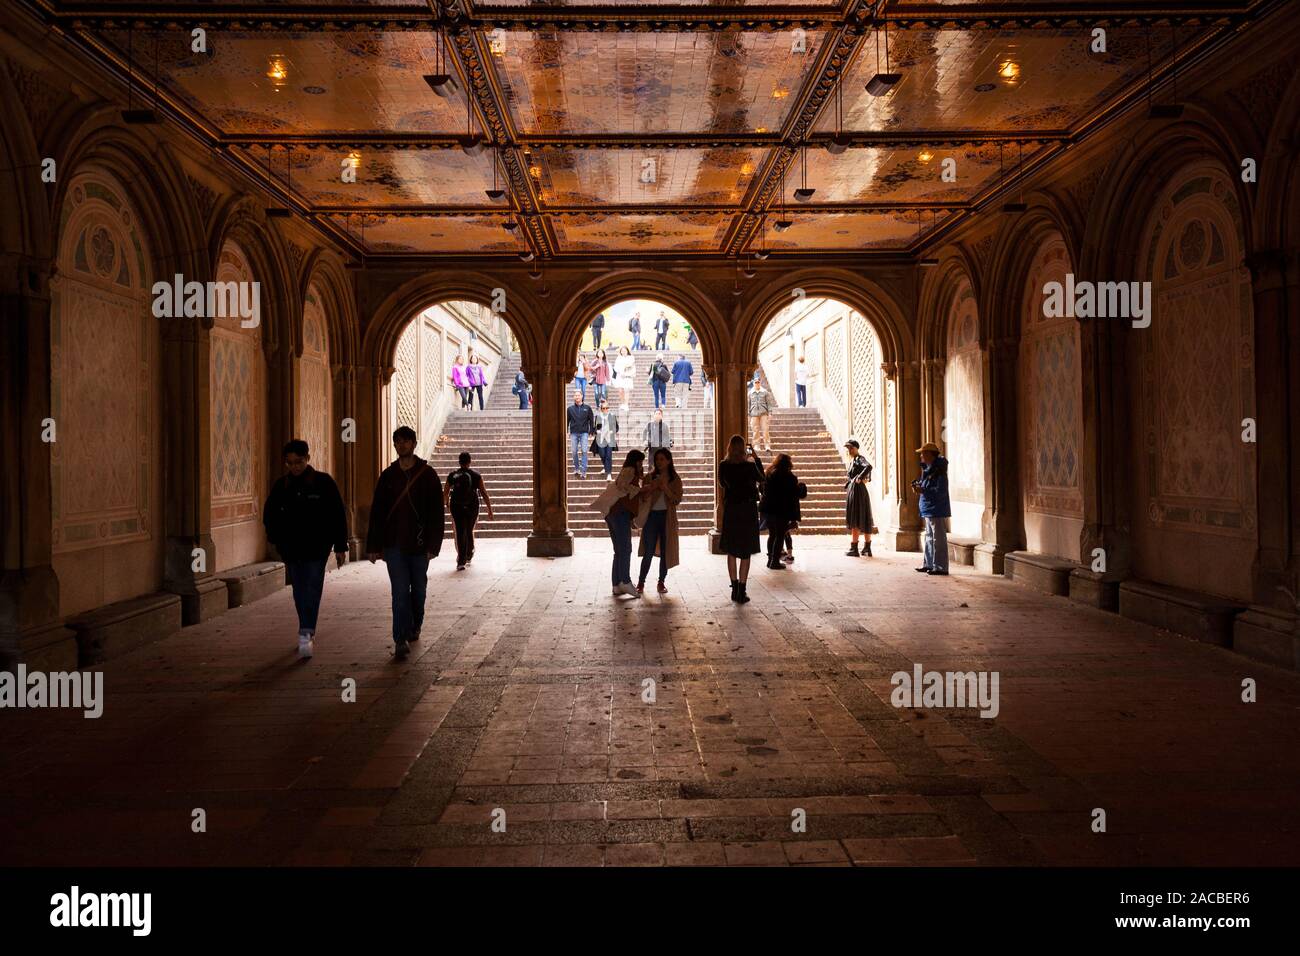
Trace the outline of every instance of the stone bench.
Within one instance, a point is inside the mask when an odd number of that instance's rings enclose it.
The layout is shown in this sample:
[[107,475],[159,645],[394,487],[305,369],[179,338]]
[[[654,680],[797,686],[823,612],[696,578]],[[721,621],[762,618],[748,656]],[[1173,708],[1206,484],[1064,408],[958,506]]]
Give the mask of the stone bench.
[[1069,574],[1069,598],[1074,601],[1101,609],[1114,612],[1118,611],[1118,596],[1121,577],[1110,573],[1099,573],[1085,567],[1075,567]]
[[1234,650],[1248,657],[1293,670],[1300,670],[1300,618],[1295,613],[1253,605],[1234,619],[1232,645]]
[[957,565],[973,566],[975,562],[975,549],[982,542],[978,539],[960,538],[950,536],[947,538],[950,562]]
[[1004,555],[1004,573],[1006,577],[1052,595],[1067,596],[1070,590],[1070,573],[1080,565],[1057,556],[1025,551],[1013,551]]
[[285,565],[277,560],[253,563],[217,572],[215,576],[226,584],[228,597],[228,608],[235,608],[248,604],[274,593],[286,586],[287,580]]
[[92,666],[174,633],[182,627],[182,603],[179,595],[159,592],[103,606],[73,617],[65,624],[75,632],[78,649],[78,667]]
[[1119,585],[1119,612],[1122,616],[1191,637],[1195,639],[1225,647],[1232,646],[1234,619],[1245,608],[1242,604],[1192,591],[1139,580],[1128,580]]

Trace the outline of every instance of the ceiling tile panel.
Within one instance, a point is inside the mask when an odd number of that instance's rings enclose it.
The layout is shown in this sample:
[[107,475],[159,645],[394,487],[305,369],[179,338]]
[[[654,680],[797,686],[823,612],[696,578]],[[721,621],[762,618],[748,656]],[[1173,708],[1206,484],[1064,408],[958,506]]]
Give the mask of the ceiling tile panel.
[[642,150],[543,149],[533,152],[541,177],[542,201],[550,205],[655,204],[687,204],[734,205],[742,201],[766,150],[718,148],[705,150],[685,149]]
[[731,133],[779,130],[815,58],[823,32],[807,33],[803,53],[792,52],[796,38],[789,32],[756,33],[535,33],[506,33],[495,61],[517,129],[523,134],[680,133],[705,132]]
[[452,253],[469,255],[518,251],[522,243],[503,228],[503,222],[515,220],[509,215],[424,216],[418,215],[368,215],[348,217],[335,215],[325,217],[362,243],[369,253]]
[[[283,150],[272,150],[269,160],[270,172],[283,184],[290,184],[289,163],[292,155],[291,185],[294,191],[312,204],[329,206],[394,204],[483,205],[489,203],[484,191],[492,186],[492,158],[490,154],[469,157],[457,149],[403,150],[358,150],[294,149],[291,154]],[[265,149],[247,151],[253,161],[264,168],[269,164]],[[344,160],[355,163],[355,183],[343,182]]]
[[635,215],[612,215],[590,214],[555,216],[554,223],[562,252],[713,252],[718,249],[732,217],[726,214],[708,213],[689,214]]

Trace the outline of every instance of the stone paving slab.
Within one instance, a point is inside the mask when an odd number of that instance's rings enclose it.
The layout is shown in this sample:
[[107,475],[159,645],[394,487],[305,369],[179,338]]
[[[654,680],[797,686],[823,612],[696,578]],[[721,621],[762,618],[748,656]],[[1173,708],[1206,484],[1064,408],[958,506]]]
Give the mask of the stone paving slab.
[[[754,567],[748,606],[729,602],[724,562],[687,539],[668,594],[633,602],[608,593],[609,543],[583,539],[573,559],[529,559],[518,541],[483,541],[468,572],[441,558],[431,566],[425,633],[407,662],[390,658],[387,579],[381,566],[354,563],[328,577],[314,660],[296,660],[296,624],[288,589],[184,630],[104,665],[105,715],[86,721],[80,711],[6,710],[0,717],[0,864],[557,866],[1094,865],[1300,864],[1300,675],[961,567],[944,580],[914,574],[915,554],[846,559],[838,541],[806,539],[795,568],[777,573]],[[895,708],[892,675],[924,670],[999,672],[999,713],[988,720],[969,707]],[[1240,701],[1244,678],[1258,682],[1258,704]],[[1090,829],[1095,808],[1106,810],[1106,833]],[[206,833],[191,829],[193,810],[206,811]],[[347,679],[356,683],[355,703],[342,700]]]

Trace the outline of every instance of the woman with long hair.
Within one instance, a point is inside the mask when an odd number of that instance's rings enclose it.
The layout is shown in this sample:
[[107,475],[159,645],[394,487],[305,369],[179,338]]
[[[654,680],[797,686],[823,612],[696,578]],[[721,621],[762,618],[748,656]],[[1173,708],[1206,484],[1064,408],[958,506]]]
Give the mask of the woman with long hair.
[[668,570],[679,563],[679,540],[677,508],[684,496],[683,484],[674,466],[671,452],[666,448],[656,448],[653,454],[653,469],[642,484],[640,509],[636,522],[641,529],[639,552],[641,563],[637,591],[642,594],[654,554],[660,555],[659,574],[657,589],[660,594],[667,593],[666,580]]
[[785,566],[781,560],[788,530],[799,518],[799,482],[793,471],[792,459],[787,453],[779,453],[765,472],[767,477],[759,507],[760,513],[765,516],[769,536],[767,547],[767,568],[774,570],[784,570]]
[[597,349],[589,368],[594,381],[595,389],[594,404],[598,407],[607,394],[610,370],[604,349]]
[[474,351],[470,349],[466,372],[470,388],[467,391],[467,407],[472,409],[472,393],[476,392],[480,411],[484,410],[484,389],[487,384],[486,369],[480,358]]
[[635,449],[628,452],[617,478],[593,503],[593,508],[603,513],[614,549],[612,572],[613,594],[640,597],[642,593],[632,585],[630,571],[632,546],[631,539],[632,522],[637,513],[642,483],[642,464],[645,459],[644,453]]
[[576,355],[576,365],[574,379],[574,390],[580,391],[585,403],[586,399],[588,376],[588,364],[580,350]]
[[468,373],[463,356],[457,354],[454,360],[449,380],[460,398],[460,406],[462,410],[466,409],[470,402],[470,393]]
[[628,411],[631,391],[635,383],[635,360],[627,346],[622,346],[619,351],[615,361],[614,370],[615,375],[614,382],[622,391],[620,410],[625,413]]
[[765,481],[761,462],[751,446],[747,446],[744,438],[737,433],[729,439],[727,456],[719,463],[717,477],[722,497],[722,513],[720,547],[727,556],[728,569],[731,580],[731,600],[742,603],[750,601],[746,587],[751,556],[762,550],[759,538],[757,505],[760,485]]

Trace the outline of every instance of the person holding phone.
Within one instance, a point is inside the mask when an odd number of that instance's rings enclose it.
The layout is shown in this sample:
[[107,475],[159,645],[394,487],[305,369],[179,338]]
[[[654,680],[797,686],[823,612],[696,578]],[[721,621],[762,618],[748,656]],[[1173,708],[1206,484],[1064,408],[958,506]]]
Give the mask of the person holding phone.
[[717,478],[721,493],[722,517],[719,547],[726,555],[731,584],[731,600],[744,604],[750,600],[746,588],[751,556],[762,551],[759,535],[757,506],[760,488],[764,481],[761,461],[752,446],[747,445],[743,437],[737,434],[729,439],[727,456],[718,465]]
[[638,553],[641,557],[640,575],[636,589],[642,595],[653,558],[657,553],[660,558],[657,589],[660,594],[667,593],[666,581],[668,570],[679,563],[679,538],[677,508],[684,496],[683,483],[675,469],[671,452],[667,448],[659,447],[653,453],[653,467],[641,490],[641,504],[636,523],[642,529]]

